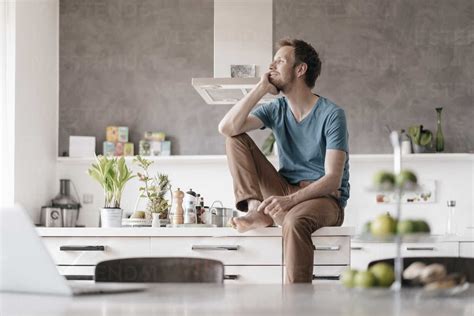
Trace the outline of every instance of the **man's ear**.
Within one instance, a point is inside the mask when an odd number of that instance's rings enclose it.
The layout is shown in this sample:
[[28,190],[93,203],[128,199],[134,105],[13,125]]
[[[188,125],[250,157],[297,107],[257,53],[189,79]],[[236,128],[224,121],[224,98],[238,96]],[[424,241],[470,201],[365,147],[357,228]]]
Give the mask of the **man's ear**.
[[296,69],[296,73],[297,77],[299,77],[303,76],[306,72],[308,68],[307,64],[306,63],[302,63],[298,65]]

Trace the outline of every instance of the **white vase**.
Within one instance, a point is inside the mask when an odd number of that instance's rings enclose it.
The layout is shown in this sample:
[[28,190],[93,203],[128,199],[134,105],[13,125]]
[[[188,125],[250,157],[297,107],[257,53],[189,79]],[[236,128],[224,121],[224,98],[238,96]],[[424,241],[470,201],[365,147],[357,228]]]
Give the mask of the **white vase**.
[[118,208],[102,208],[100,212],[101,226],[101,227],[106,228],[117,227],[121,227],[122,225],[122,217],[123,213],[122,209]]
[[157,213],[152,213],[152,227],[159,227],[161,226],[161,222],[159,216],[161,214]]

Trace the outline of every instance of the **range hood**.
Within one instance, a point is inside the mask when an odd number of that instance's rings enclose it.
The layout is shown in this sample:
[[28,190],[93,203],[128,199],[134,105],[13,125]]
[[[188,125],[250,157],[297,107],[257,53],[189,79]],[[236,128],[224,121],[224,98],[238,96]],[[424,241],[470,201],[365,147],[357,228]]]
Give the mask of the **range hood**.
[[[272,47],[273,43],[272,30],[272,0],[214,0],[214,78],[192,78],[192,85],[201,96],[207,104],[234,104],[244,97],[258,82],[261,74],[267,69],[272,59]],[[231,65],[255,65],[255,77],[249,78],[231,78]],[[277,97],[268,93],[260,102],[267,102]]]

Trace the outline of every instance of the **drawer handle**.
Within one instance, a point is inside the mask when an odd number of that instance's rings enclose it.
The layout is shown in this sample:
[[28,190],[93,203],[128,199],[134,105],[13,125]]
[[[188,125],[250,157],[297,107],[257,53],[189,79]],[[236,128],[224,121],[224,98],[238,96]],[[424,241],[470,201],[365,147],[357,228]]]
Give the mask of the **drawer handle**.
[[105,251],[105,246],[60,246],[60,251]]
[[436,249],[433,247],[406,247],[406,250],[409,251],[415,251],[419,250],[428,251],[433,251]]
[[353,246],[355,247],[351,247],[351,250],[363,250],[363,247],[357,246]]
[[314,280],[338,280],[340,279],[340,275],[336,276],[319,276],[313,275],[312,278]]
[[340,250],[340,246],[314,246],[313,244],[313,249],[317,251],[338,251]]
[[63,275],[67,280],[82,281],[87,281],[94,280],[94,276],[92,275]]
[[238,250],[240,246],[238,245],[233,246],[231,245],[192,245],[192,250],[203,250],[222,251],[236,251]]
[[238,280],[240,277],[240,275],[236,274],[227,274],[225,275],[224,276],[224,280]]

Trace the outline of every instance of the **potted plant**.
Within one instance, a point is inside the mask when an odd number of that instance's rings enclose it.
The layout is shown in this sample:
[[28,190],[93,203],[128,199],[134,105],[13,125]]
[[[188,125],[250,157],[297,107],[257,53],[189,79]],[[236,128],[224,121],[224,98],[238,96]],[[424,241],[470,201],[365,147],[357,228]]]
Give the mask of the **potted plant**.
[[426,129],[423,129],[423,125],[415,125],[417,126],[412,126],[408,129],[408,133],[412,141],[415,154],[416,153],[421,153],[432,152],[432,143],[433,135],[431,131]]
[[149,175],[149,168],[153,163],[153,162],[137,155],[134,161],[143,172],[137,172],[137,177],[142,184],[139,189],[139,199],[143,198],[147,199],[146,212],[151,214],[153,218],[152,226],[156,227],[160,227],[160,221],[168,220],[169,203],[165,196],[167,192],[170,192],[171,185],[170,184],[169,177],[165,174],[159,173],[153,177]]
[[273,133],[271,133],[265,140],[262,146],[262,152],[265,156],[269,156],[273,154],[277,154],[276,146],[276,141],[275,137]]
[[120,206],[121,197],[126,183],[135,176],[132,173],[127,166],[124,157],[118,158],[109,158],[105,156],[96,156],[96,161],[88,170],[88,174],[100,184],[104,191],[104,206],[100,212],[101,227],[121,227],[122,214],[123,212]]

